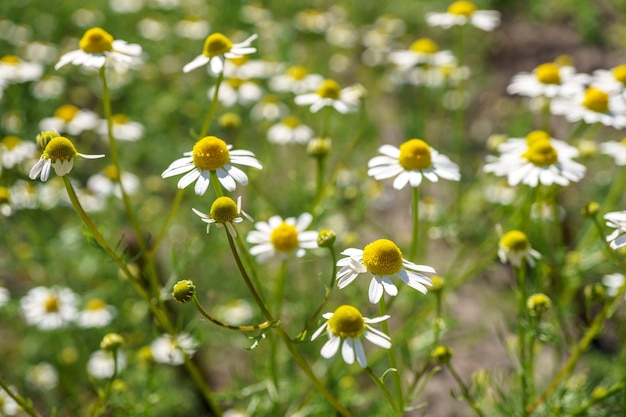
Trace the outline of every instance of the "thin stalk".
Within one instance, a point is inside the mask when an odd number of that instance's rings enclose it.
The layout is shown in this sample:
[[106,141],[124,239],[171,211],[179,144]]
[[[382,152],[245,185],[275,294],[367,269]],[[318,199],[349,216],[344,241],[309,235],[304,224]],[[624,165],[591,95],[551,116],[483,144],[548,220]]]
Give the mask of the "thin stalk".
[[526,407],[529,401],[528,386],[528,380],[529,376],[527,373],[528,369],[528,365],[526,333],[527,322],[526,305],[527,294],[526,285],[526,268],[524,262],[521,267],[514,269],[518,284],[518,330],[519,356],[521,369],[520,370],[521,393],[522,415],[527,415],[526,411]]
[[469,390],[458,374],[450,363],[447,363],[446,366],[452,375],[461,390],[463,398],[479,417],[485,417],[485,416],[480,408],[471,397]]
[[169,211],[154,242],[151,247],[146,250],[146,256],[152,257],[161,243],[167,231],[175,213],[177,210],[184,195],[184,190],[179,188],[173,200]]
[[282,317],[282,312],[284,297],[284,292],[286,277],[287,268],[287,264],[286,259],[282,259],[279,272],[276,280],[273,297],[273,301],[275,312],[276,317]]
[[417,254],[418,243],[419,239],[419,187],[412,187],[412,217],[413,223],[412,236],[412,240],[409,259],[414,260]]
[[[396,370],[393,374],[394,374],[394,380],[396,387],[396,391],[397,401],[400,409],[404,409],[404,399],[402,387],[402,381],[395,354],[394,349],[388,349],[387,352],[390,364],[390,367]],[[379,306],[380,306],[380,315],[385,317],[387,309],[385,302],[384,295],[381,299]],[[389,328],[386,319],[381,325],[384,333],[389,334]]]
[[198,299],[194,293],[193,300],[195,305],[199,312],[206,318],[213,323],[221,327],[231,330],[246,332],[265,329],[271,326],[273,322],[267,321],[260,324],[239,326],[230,325],[219,320],[211,316],[200,304]]
[[402,415],[402,410],[398,408],[398,406],[393,399],[391,394],[383,382],[373,371],[368,365],[365,369],[370,377],[376,384],[379,388],[387,400],[387,401],[394,411],[398,416]]
[[443,290],[436,291],[436,305],[435,318],[433,328],[434,337],[433,338],[433,348],[439,345],[439,341],[441,329],[441,322],[443,321],[442,312],[442,306]]
[[13,390],[6,384],[2,378],[0,378],[0,386],[20,407],[25,412],[32,417],[42,417],[32,406],[32,405],[17,394],[13,392]]
[[220,197],[224,196],[224,194],[216,171],[210,171],[210,180],[216,193],[216,197]]
[[206,136],[210,127],[218,101],[218,95],[220,86],[224,77],[223,70],[218,76],[215,86],[215,88],[211,103],[204,120],[198,139],[200,139]]
[[317,163],[316,182],[316,198],[322,194],[324,186],[324,179],[326,156],[320,156],[315,158]]
[[114,364],[112,376],[108,379],[103,394],[102,392],[99,396],[98,402],[94,408],[94,413],[93,411],[92,417],[96,417],[102,414],[106,411],[106,402],[110,394],[111,388],[113,382],[117,376],[119,365],[118,349],[113,350],[113,360]]

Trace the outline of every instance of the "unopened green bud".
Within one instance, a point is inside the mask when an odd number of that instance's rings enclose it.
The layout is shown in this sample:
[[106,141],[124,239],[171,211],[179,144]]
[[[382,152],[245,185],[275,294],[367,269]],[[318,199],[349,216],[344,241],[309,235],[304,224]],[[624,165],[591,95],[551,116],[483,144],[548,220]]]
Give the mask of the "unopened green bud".
[[221,128],[225,130],[236,130],[240,128],[242,124],[241,118],[237,113],[228,112],[219,117],[218,123]]
[[332,230],[326,229],[322,229],[318,234],[317,243],[319,247],[324,247],[331,248],[334,244],[336,240],[336,233]]
[[526,305],[528,309],[532,315],[540,315],[548,311],[551,307],[551,299],[546,295],[542,293],[537,293],[530,296],[527,300]]
[[124,340],[122,336],[116,333],[109,333],[105,335],[100,343],[100,348],[104,350],[113,351],[117,350],[119,348],[124,344]]
[[585,298],[589,301],[593,301],[600,302],[604,300],[606,296],[606,292],[604,286],[598,282],[593,284],[589,284],[584,287],[584,294]]
[[431,276],[431,279],[433,284],[432,286],[428,288],[429,292],[433,292],[434,293],[439,292],[443,290],[446,284],[446,282],[444,278],[439,276],[434,275],[436,276]]
[[589,217],[595,217],[598,213],[600,209],[600,205],[596,202],[594,201],[590,201],[592,202],[589,202],[584,206],[582,210],[582,214]]
[[608,392],[607,388],[603,386],[597,386],[592,392],[590,397],[594,400],[600,400],[607,396]]
[[54,131],[43,131],[36,136],[36,142],[38,146],[41,151],[44,151],[47,145],[53,138],[61,136],[58,132]]
[[331,142],[330,138],[315,138],[311,139],[307,146],[307,153],[311,156],[315,158],[322,158],[328,155],[330,151],[331,147]]
[[195,286],[191,280],[181,280],[174,285],[172,294],[175,300],[180,303],[186,303],[192,299],[196,292]]
[[445,364],[449,363],[453,355],[453,350],[446,346],[441,345],[431,350],[431,356],[437,363],[441,364]]

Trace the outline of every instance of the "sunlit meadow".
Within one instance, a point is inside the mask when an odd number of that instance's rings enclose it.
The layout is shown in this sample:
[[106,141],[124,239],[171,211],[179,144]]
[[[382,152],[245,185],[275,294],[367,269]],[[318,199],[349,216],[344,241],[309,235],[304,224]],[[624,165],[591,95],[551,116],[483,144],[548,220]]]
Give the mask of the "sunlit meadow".
[[98,0],[90,1],[2,1],[0,12],[0,416],[238,416],[626,416],[626,282],[626,1],[375,1],[257,2],[182,0]]

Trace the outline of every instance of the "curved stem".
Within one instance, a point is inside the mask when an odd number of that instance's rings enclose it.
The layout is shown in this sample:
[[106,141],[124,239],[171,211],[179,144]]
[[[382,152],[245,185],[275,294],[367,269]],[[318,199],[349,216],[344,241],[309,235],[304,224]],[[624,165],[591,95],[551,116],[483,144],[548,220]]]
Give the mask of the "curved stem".
[[254,325],[236,326],[225,323],[211,316],[200,304],[198,300],[196,295],[194,293],[193,300],[195,305],[199,312],[206,318],[213,323],[219,326],[227,329],[245,332],[265,329],[271,326],[273,322],[267,321],[260,324]]
[[526,271],[525,262],[519,268],[515,268],[515,273],[518,284],[518,336],[520,368],[521,394],[522,414],[526,416],[526,408],[529,399],[528,390],[528,369],[526,333],[527,322],[526,307],[526,300],[527,296],[526,285]]
[[174,215],[177,210],[184,195],[184,189],[178,189],[173,201],[172,202],[170,209],[153,244],[146,251],[146,256],[153,256],[163,239],[172,220]]
[[365,369],[370,377],[376,384],[384,395],[387,400],[389,404],[397,415],[401,415],[402,412],[394,401],[391,394],[383,382],[373,371],[368,365]]
[[461,390],[463,397],[468,404],[474,411],[479,417],[485,417],[485,416],[479,406],[474,401],[471,397],[469,390],[458,374],[450,363],[447,363],[446,366],[459,386]]
[[[387,351],[390,364],[390,367],[396,370],[393,374],[396,387],[396,393],[398,404],[400,409],[404,409],[404,397],[403,395],[401,378],[399,369],[397,364],[397,360],[393,349],[388,349]],[[386,313],[386,306],[384,296],[381,299],[379,306],[380,306],[380,315],[385,317]],[[382,322],[382,326],[383,332],[389,335],[389,328],[386,320]]]
[[[412,217],[413,219],[412,240],[410,252],[410,259],[414,260],[417,253],[418,244],[419,238],[419,187],[412,187]],[[424,254],[423,250],[421,253]]]
[[213,118],[214,113],[217,106],[219,89],[224,76],[223,70],[218,76],[216,83],[214,92],[212,100],[208,111],[206,115],[199,135],[199,139],[200,139],[206,136],[210,127],[211,122]]
[[0,386],[7,394],[10,397],[19,405],[22,410],[32,417],[42,417],[32,406],[29,401],[24,400],[22,397],[15,393],[13,391],[4,381],[1,377],[0,380]]

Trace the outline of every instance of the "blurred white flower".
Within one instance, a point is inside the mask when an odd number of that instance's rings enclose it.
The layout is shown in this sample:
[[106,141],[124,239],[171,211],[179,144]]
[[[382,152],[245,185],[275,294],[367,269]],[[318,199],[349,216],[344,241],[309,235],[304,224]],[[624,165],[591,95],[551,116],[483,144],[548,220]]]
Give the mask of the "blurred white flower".
[[197,342],[189,334],[181,333],[174,337],[168,334],[162,336],[154,340],[150,346],[153,358],[155,362],[173,365],[179,365],[183,364],[186,356],[192,356],[195,352],[197,348]]
[[73,291],[68,288],[56,286],[48,287],[39,286],[30,290],[20,301],[21,312],[28,324],[36,326],[42,330],[50,330],[67,326],[77,318],[77,312],[78,297]]
[[[115,374],[117,374],[126,367],[126,355],[119,349],[114,352],[110,350],[104,350],[100,349],[92,353],[87,364],[87,371],[90,376],[97,379],[105,379],[110,378]],[[117,370],[114,357],[113,354],[117,355]]]

